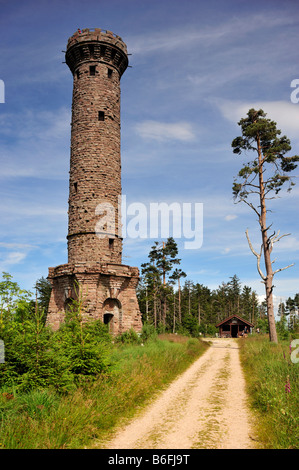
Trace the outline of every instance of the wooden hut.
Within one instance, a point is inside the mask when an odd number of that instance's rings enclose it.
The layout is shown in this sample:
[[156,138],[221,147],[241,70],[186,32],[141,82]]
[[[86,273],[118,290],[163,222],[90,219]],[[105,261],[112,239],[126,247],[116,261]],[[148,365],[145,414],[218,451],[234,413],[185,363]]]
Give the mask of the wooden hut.
[[248,321],[236,315],[231,315],[233,316],[228,317],[220,322],[215,326],[219,328],[219,337],[224,338],[236,338],[241,337],[250,333],[254,325]]

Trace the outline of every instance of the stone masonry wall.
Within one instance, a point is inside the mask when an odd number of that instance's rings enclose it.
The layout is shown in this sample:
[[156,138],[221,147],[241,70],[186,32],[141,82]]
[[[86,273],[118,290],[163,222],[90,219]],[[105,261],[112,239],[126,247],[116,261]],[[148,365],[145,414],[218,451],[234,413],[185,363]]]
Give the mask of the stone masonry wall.
[[[53,285],[47,319],[53,329],[57,329],[64,319],[65,313],[69,303],[73,299],[81,299],[82,315],[85,322],[89,319],[105,321],[105,315],[110,313],[114,316],[111,320],[110,329],[112,333],[119,334],[132,328],[137,331],[141,331],[142,323],[136,293],[136,288],[139,280],[138,269],[123,265],[108,264],[106,265],[99,265],[99,263],[81,263],[74,265],[67,264],[49,269],[49,277]],[[111,303],[114,305],[111,310]]]
[[[142,326],[136,291],[139,278],[138,269],[122,265],[122,241],[119,231],[119,199],[121,195],[120,117],[120,79],[128,64],[127,49],[121,38],[108,31],[84,29],[81,33],[77,32],[68,40],[66,62],[73,75],[73,87],[69,192],[68,231],[68,263],[49,269],[49,278],[52,284],[52,290],[47,319],[48,324],[56,330],[64,320],[66,312],[72,299],[82,298],[82,312],[84,320],[99,319],[110,325],[110,331],[115,335],[132,328],[139,332]],[[108,203],[113,210],[113,218],[114,228],[103,224],[103,216],[108,216],[104,211],[101,215],[97,209],[102,203]]]
[[[120,123],[120,71],[111,59],[114,51],[111,45],[107,46],[102,51],[104,61],[99,61],[96,52],[98,45],[90,40],[83,41],[80,35],[81,42],[71,46],[71,51],[67,51],[67,62],[70,54],[76,54],[77,61],[72,63],[72,69],[74,80],[73,85],[71,145],[71,156],[69,194],[68,260],[70,262],[85,261],[89,260],[121,262],[122,241],[118,234],[118,221],[119,217],[118,198],[121,193]],[[108,235],[104,242],[93,236],[95,232],[96,224],[100,222],[100,216],[96,214],[96,207],[103,203],[113,204],[114,212],[114,222],[115,232]],[[89,56],[84,55],[84,48],[90,51]],[[107,238],[110,238],[110,246],[107,251]]]

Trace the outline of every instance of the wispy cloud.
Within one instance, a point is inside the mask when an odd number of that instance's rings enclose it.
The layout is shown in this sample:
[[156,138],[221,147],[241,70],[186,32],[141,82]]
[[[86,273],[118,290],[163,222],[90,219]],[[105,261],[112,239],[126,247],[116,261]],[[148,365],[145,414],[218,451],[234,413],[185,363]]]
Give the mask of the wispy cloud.
[[188,45],[194,46],[199,42],[203,48],[217,43],[220,41],[226,41],[230,42],[238,36],[239,41],[246,35],[258,30],[262,30],[274,28],[280,26],[290,25],[295,23],[295,19],[283,13],[278,16],[270,12],[268,15],[260,14],[255,14],[243,16],[236,15],[223,24],[209,25],[199,29],[194,27],[182,29],[167,30],[157,33],[152,32],[141,35],[128,37],[126,41],[132,54],[138,54],[155,53],[160,51],[167,52],[179,49],[184,48]]
[[237,215],[229,214],[227,215],[223,218],[227,221],[230,221],[236,219],[237,217]]
[[0,271],[4,271],[8,269],[13,265],[17,265],[26,259],[27,256],[30,251],[36,247],[33,245],[22,243],[18,243],[0,242]]
[[191,141],[195,139],[195,135],[192,128],[191,124],[186,122],[168,123],[149,120],[136,124],[135,130],[142,138],[146,139],[160,141]]
[[18,252],[11,252],[2,260],[1,261],[1,265],[5,267],[6,266],[8,266],[20,263],[22,261],[26,258],[26,253]]
[[34,245],[18,243],[12,243],[0,242],[0,247],[12,249],[29,249],[34,248]]
[[28,110],[20,116],[7,113],[0,116],[0,121],[2,140],[0,146],[1,178],[30,177],[65,179],[68,170],[69,152],[70,124],[70,111],[64,108],[62,108],[54,112],[35,112]]

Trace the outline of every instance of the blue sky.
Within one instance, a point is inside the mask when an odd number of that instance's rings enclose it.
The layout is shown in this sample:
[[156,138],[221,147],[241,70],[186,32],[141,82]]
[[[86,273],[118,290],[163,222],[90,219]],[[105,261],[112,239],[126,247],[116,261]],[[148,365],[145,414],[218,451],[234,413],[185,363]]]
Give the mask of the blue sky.
[[[0,1],[1,12],[0,49],[0,79],[5,83],[5,103],[0,103],[0,179],[0,270],[10,272],[22,288],[31,289],[38,278],[47,276],[48,268],[67,262],[67,213],[72,75],[63,61],[68,38],[80,27],[108,29],[121,36],[128,46],[130,66],[121,79],[122,161],[122,184],[127,203],[140,202],[147,206],[152,202],[203,203],[203,245],[197,250],[184,250],[184,240],[178,240],[181,267],[187,274],[189,279],[214,289],[235,275],[263,296],[264,289],[256,269],[256,261],[249,249],[245,235],[247,227],[256,250],[260,245],[260,235],[255,215],[247,206],[234,204],[231,190],[233,179],[248,156],[240,157],[232,153],[231,142],[240,132],[237,122],[244,117],[250,107],[261,107],[291,141],[293,154],[299,154],[299,104],[291,102],[291,81],[299,78],[299,5],[297,1],[250,1],[236,0],[218,1],[138,0],[80,1],[76,0]],[[295,294],[299,289],[299,238],[298,207],[299,185],[291,192],[272,202],[269,218],[274,230],[292,234],[282,239],[274,248],[275,269],[294,263],[293,267],[277,274],[274,281],[276,301]],[[124,240],[123,263],[138,267],[146,260],[154,239],[128,239]]]

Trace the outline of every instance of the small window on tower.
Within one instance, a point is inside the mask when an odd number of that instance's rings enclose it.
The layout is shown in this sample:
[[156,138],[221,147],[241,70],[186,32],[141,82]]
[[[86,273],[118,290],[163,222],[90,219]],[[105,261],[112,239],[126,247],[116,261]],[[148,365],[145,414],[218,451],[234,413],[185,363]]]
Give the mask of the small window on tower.
[[89,45],[89,49],[90,55],[92,58],[94,54],[94,45]]
[[90,66],[89,68],[89,72],[90,76],[94,76],[96,72],[96,66]]
[[109,68],[108,69],[108,78],[111,78],[113,73],[113,70]]
[[78,69],[76,72],[76,76],[78,80],[80,77],[80,73]]
[[76,181],[74,184],[74,189],[76,194],[78,189],[77,183]]
[[109,238],[109,248],[112,249],[113,248],[114,240],[115,239]]
[[104,121],[105,117],[104,111],[99,111],[98,114],[98,120],[100,121]]

